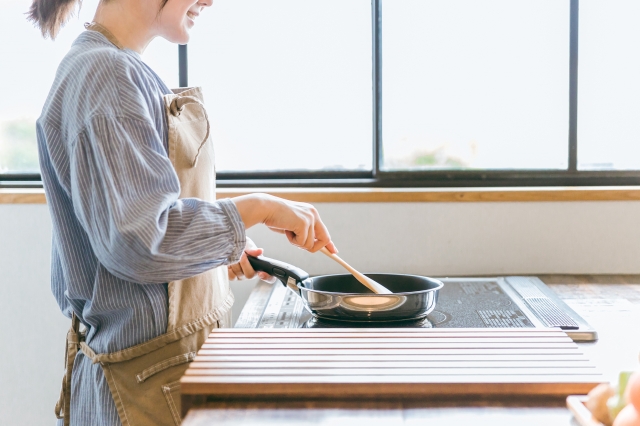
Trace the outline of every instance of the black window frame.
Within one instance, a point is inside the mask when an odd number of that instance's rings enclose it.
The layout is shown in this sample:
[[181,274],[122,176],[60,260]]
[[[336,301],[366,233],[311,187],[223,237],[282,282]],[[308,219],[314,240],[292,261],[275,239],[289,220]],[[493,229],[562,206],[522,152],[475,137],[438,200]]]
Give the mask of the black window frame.
[[[373,166],[371,171],[320,171],[294,170],[217,172],[217,184],[221,187],[237,188],[248,187],[391,187],[403,188],[420,187],[539,187],[562,186],[619,186],[640,185],[640,170],[616,171],[594,171],[578,170],[577,163],[578,78],[579,0],[569,0],[570,13],[569,94],[568,168],[563,170],[535,169],[520,170],[516,169],[430,170],[409,170],[391,171],[382,169],[382,92],[382,0],[371,0],[372,20],[372,84],[373,108],[372,112],[373,134],[372,148],[373,154]],[[0,187],[6,186],[35,187],[41,186],[41,177],[39,173],[27,174],[0,174]],[[179,50],[179,83],[182,88],[188,86],[188,45],[180,45]]]

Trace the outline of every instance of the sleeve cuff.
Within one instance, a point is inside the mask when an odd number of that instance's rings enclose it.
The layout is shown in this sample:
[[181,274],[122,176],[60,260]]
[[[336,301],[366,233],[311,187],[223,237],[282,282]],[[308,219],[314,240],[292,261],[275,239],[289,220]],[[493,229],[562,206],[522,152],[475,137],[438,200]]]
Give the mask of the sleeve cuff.
[[221,208],[229,218],[234,238],[234,247],[227,260],[227,264],[233,264],[238,262],[246,246],[246,236],[245,227],[240,215],[235,204],[231,199],[220,199],[222,200],[217,200]]

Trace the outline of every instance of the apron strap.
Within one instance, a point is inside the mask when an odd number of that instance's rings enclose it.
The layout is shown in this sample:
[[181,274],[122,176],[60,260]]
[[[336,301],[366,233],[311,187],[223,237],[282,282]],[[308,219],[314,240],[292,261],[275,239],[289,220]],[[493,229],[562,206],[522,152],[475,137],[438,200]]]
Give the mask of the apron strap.
[[210,124],[207,112],[205,106],[199,100],[194,97],[190,96],[183,96],[175,98],[171,103],[169,110],[172,115],[176,117],[180,115],[186,105],[193,103],[198,105],[202,108],[205,118],[207,128],[205,136],[199,146],[191,167],[196,167],[198,158],[200,154],[202,148],[207,141],[209,137],[210,133]]
[[70,426],[70,413],[71,379],[74,362],[79,348],[85,337],[84,334],[79,332],[79,328],[80,322],[75,313],[73,313],[71,327],[67,333],[65,353],[65,368],[60,395],[55,407],[55,414],[58,419],[64,419],[64,426]]
[[85,29],[95,31],[100,33],[119,49],[123,50],[123,46],[112,33],[103,26],[95,22],[85,23],[84,25]]

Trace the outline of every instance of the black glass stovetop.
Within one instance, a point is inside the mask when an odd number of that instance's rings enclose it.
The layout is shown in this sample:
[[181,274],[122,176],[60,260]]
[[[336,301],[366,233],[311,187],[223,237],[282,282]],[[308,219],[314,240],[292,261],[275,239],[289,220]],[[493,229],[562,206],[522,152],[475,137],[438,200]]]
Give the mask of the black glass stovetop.
[[597,334],[582,318],[556,296],[542,281],[535,277],[498,277],[496,278],[453,278],[441,279],[445,285],[440,291],[435,309],[425,318],[416,320],[385,322],[358,322],[329,320],[315,318],[304,306],[302,299],[285,287],[277,283],[273,285],[260,282],[249,298],[235,326],[237,328],[386,328],[390,327],[397,328],[407,327],[416,328],[535,328],[560,327],[576,340],[585,341],[596,340]]
[[[472,282],[449,282],[440,291],[437,306],[425,319],[376,323],[375,327],[450,328],[534,328],[535,326],[509,296],[502,289],[496,281],[476,281]],[[372,327],[370,323],[316,319],[309,312],[304,312],[299,321],[300,326],[304,328],[343,328]]]

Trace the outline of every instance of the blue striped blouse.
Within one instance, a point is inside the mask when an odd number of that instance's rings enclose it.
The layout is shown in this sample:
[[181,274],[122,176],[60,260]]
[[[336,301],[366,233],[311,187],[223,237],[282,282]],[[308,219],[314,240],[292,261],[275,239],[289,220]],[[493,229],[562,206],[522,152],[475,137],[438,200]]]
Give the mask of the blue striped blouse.
[[[117,48],[98,32],[85,31],[76,40],[61,64],[37,125],[38,144],[42,176],[53,224],[51,271],[52,291],[63,313],[69,317],[74,311],[87,329],[87,343],[98,353],[117,351],[146,341],[165,332],[168,312],[167,282],[195,275],[217,266],[237,262],[244,248],[246,239],[243,224],[233,202],[226,200],[210,203],[197,199],[179,199],[179,181],[167,155],[167,134],[162,96],[171,92],[158,76],[131,50]],[[79,353],[72,373],[71,425],[120,425],[116,409],[100,366]]]

